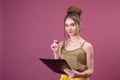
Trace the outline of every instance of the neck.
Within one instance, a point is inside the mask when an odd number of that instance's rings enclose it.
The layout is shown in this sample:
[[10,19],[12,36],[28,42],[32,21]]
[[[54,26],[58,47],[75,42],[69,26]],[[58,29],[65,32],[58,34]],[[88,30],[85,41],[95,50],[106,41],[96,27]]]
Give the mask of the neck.
[[70,42],[75,42],[83,38],[80,37],[82,36],[77,35],[79,36],[70,36],[69,38]]

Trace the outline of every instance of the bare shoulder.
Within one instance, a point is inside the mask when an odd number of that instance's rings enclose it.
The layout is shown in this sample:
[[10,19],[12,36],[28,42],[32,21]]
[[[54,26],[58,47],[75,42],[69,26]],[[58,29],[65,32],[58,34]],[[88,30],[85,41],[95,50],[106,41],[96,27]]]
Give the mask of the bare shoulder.
[[93,54],[93,48],[92,44],[86,41],[83,47],[83,48],[86,53],[90,53]]
[[89,48],[92,47],[92,44],[86,41],[83,47],[85,48]]
[[62,41],[59,43],[59,47],[62,47],[64,43],[64,41]]

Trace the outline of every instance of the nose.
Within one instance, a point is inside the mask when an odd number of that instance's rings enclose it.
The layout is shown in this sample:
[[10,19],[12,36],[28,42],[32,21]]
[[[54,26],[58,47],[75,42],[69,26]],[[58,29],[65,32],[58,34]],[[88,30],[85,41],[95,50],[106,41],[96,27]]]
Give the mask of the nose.
[[72,29],[72,27],[70,26],[68,26],[68,29]]

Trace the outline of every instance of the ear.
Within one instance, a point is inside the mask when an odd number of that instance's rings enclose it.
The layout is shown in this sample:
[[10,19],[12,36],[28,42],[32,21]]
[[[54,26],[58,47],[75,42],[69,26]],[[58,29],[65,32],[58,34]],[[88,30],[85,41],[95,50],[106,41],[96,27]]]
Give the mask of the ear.
[[79,30],[81,30],[82,24],[82,22],[80,22],[79,26]]

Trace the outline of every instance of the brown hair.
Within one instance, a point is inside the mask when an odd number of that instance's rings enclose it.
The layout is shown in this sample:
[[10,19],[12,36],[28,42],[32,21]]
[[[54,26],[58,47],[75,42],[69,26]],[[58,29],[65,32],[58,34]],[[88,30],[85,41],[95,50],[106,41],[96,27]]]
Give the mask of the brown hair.
[[[76,6],[70,6],[67,10],[67,14],[64,19],[64,25],[67,18],[69,18],[73,19],[75,22],[76,23],[79,25],[80,25],[80,17],[82,13],[82,9],[80,7]],[[64,32],[64,36],[66,37],[65,30]]]
[[80,22],[80,17],[82,13],[82,9],[80,7],[76,6],[70,6],[67,10],[67,15],[65,16],[64,23],[66,19],[69,18],[73,19],[75,22],[76,24],[77,22],[79,26]]

